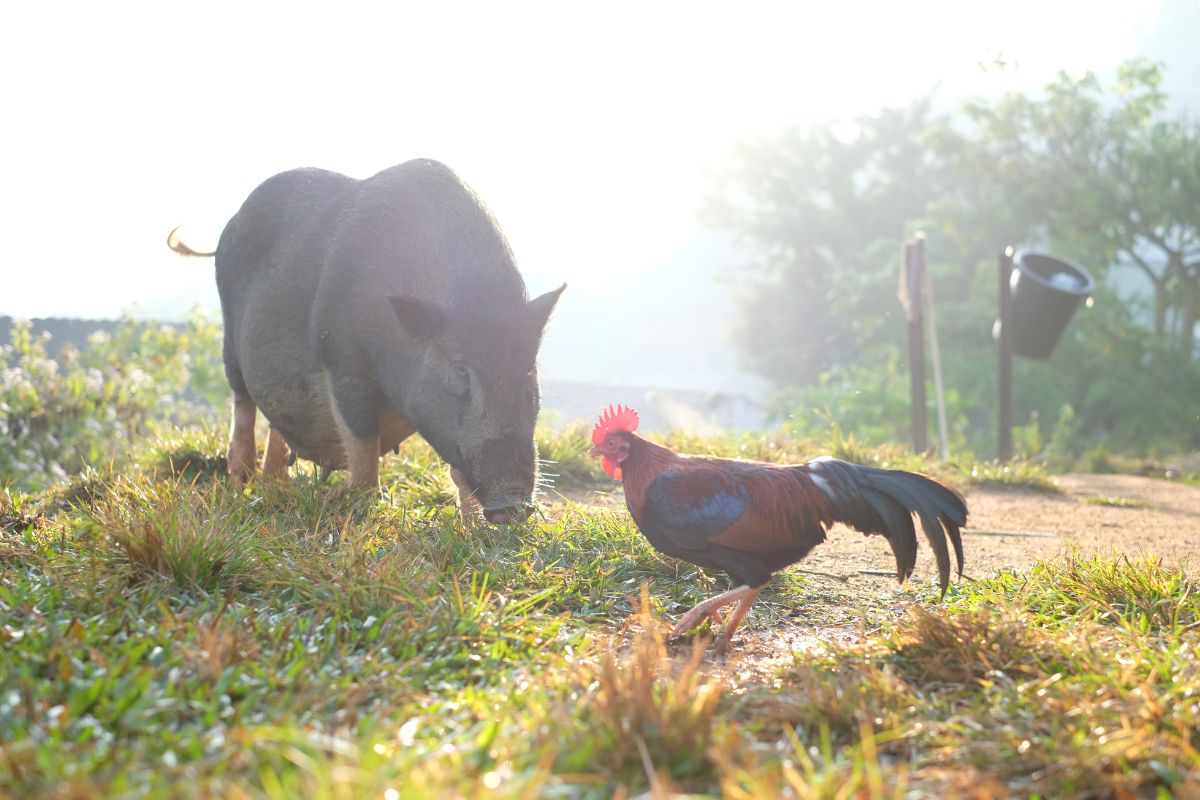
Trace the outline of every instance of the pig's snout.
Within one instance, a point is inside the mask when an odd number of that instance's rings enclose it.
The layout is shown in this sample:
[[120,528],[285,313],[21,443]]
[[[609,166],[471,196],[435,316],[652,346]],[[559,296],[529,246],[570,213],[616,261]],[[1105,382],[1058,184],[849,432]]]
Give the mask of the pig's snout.
[[531,501],[520,493],[510,492],[496,498],[484,506],[483,512],[487,521],[493,524],[509,524],[521,522],[529,516],[533,509]]

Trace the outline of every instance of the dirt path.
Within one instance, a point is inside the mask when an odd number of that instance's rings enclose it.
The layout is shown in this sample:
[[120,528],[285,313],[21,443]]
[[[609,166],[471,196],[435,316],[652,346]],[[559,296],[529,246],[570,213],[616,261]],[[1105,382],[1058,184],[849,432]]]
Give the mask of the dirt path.
[[[1200,489],[1168,481],[1129,475],[1067,474],[1055,478],[1064,491],[1061,495],[1019,490],[968,488],[964,491],[970,514],[968,527],[964,530],[965,574],[982,578],[1004,568],[1025,569],[1037,560],[1057,554],[1075,542],[1086,552],[1150,553],[1175,561],[1189,560],[1200,565]],[[895,584],[894,578],[862,574],[876,571],[892,573],[895,565],[887,545],[875,537],[866,537],[843,526],[835,526],[828,539],[799,566],[803,571],[831,573],[853,582],[880,579],[880,584]],[[569,499],[593,505],[623,505],[619,490],[612,492],[571,492]],[[914,579],[931,580],[936,574],[935,564],[922,538]]]
[[[1002,569],[1026,569],[1039,559],[1050,558],[1076,543],[1084,552],[1147,554],[1200,566],[1200,489],[1135,475],[1060,475],[1056,479],[1064,495],[976,488],[965,491],[970,513],[969,526],[964,532],[965,576],[985,578]],[[847,642],[862,638],[861,616],[898,615],[911,603],[911,596],[889,576],[865,574],[861,571],[893,573],[895,563],[885,544],[840,527],[797,568],[842,576],[846,583],[813,575],[814,589],[805,608],[790,609],[775,605],[773,619],[741,635],[741,669],[768,670],[805,650],[835,640]],[[923,541],[913,580],[929,582],[936,577],[936,567]],[[1119,505],[1098,505],[1092,498],[1110,498]]]
[[[1150,553],[1174,561],[1200,562],[1200,489],[1161,480],[1128,475],[1073,474],[1056,477],[1065,494],[1059,495],[1016,490],[968,489],[966,495],[970,514],[968,527],[964,532],[965,574],[983,578],[1002,568],[1027,568],[1037,559],[1049,557],[1076,543],[1086,552]],[[801,566],[808,569],[852,576],[858,570],[891,571],[894,567],[889,550],[876,541],[839,527]],[[927,581],[936,574],[932,559],[922,546],[914,578]],[[1099,504],[1101,497],[1113,505]]]
[[[1050,558],[1076,543],[1084,552],[1150,554],[1172,561],[1200,565],[1200,489],[1162,480],[1126,475],[1070,474],[1055,478],[1064,491],[1061,495],[1015,490],[968,488],[965,492],[970,514],[969,525],[964,532],[965,576],[985,578],[1002,569],[1026,569],[1039,559]],[[862,636],[862,616],[898,614],[911,602],[911,594],[895,582],[893,557],[884,542],[837,525],[826,542],[795,568],[814,585],[803,608],[772,602],[768,592],[756,607],[757,623],[738,635],[741,667],[765,668],[782,658],[834,639],[852,641]],[[927,582],[936,578],[936,567],[928,548],[922,539],[913,581]],[[618,493],[573,493],[572,500],[597,505],[624,503]]]

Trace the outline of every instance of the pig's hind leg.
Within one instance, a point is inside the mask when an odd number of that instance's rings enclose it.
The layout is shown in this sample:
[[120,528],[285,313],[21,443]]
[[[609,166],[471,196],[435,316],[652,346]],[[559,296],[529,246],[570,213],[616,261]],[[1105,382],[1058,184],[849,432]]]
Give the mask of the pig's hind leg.
[[238,485],[246,483],[253,475],[257,458],[254,429],[257,411],[254,401],[246,394],[235,394],[233,413],[232,430],[227,458],[228,470],[233,482]]
[[231,434],[227,458],[228,472],[234,484],[241,485],[249,481],[253,475],[257,460],[255,439],[256,405],[246,385],[240,366],[231,323],[227,314],[223,346],[223,358],[226,376],[232,390],[234,399]]

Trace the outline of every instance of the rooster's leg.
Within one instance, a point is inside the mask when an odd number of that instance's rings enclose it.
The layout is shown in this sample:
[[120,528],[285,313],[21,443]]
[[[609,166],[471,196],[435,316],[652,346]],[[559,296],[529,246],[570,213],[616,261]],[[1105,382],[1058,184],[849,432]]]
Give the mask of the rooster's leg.
[[[670,633],[671,639],[680,636],[697,627],[707,618],[719,622],[718,609],[749,596],[751,602],[757,597],[762,588],[752,589],[748,586],[744,585],[703,601],[695,606],[683,615]],[[741,616],[735,611],[736,622],[731,618],[735,628],[746,612],[741,611]]]
[[728,621],[715,643],[716,649],[720,652],[725,652],[728,648],[734,633],[759,595],[765,589],[765,585],[748,590],[730,616]]

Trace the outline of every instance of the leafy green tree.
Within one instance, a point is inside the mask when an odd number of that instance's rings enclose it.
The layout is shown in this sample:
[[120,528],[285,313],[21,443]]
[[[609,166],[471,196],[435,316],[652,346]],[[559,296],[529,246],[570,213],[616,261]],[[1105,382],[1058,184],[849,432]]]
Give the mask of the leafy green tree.
[[775,137],[746,143],[736,152],[705,213],[713,224],[732,232],[754,257],[741,282],[741,312],[735,335],[753,369],[784,386],[812,382],[823,370],[854,363],[864,350],[888,344],[904,331],[894,297],[899,242],[908,224],[921,217],[937,191],[937,173],[924,137],[931,127],[932,113],[928,101],[859,119],[843,131],[822,127],[794,127]]
[[[1089,266],[1100,281],[1096,307],[1079,313],[1052,358],[1045,362],[1017,361],[1016,418],[1042,427],[1027,439],[1041,447],[1065,407],[1074,419],[1056,429],[1081,441],[1055,444],[1056,453],[1078,450],[1086,441],[1138,452],[1200,446],[1193,399],[1200,394],[1200,366],[1193,361],[1196,281],[1200,279],[1200,236],[1197,128],[1186,120],[1167,118],[1159,67],[1137,60],[1122,67],[1111,90],[1093,75],[1058,78],[1041,93],[966,103],[956,114],[936,115],[929,100],[859,120],[848,130],[797,128],[742,146],[710,205],[708,220],[734,234],[756,257],[743,274],[741,320],[736,334],[751,366],[786,391],[780,405],[802,426],[818,411],[863,436],[907,439],[907,393],[902,316],[896,297],[900,242],[917,227],[926,232],[938,305],[954,437],[983,452],[994,448],[995,364],[991,325],[996,313],[996,253],[1007,244],[1038,246]],[[1143,328],[1132,306],[1108,285],[1109,265],[1143,270],[1154,288],[1153,325]]]
[[959,182],[975,190],[959,208],[976,230],[988,228],[987,219],[1012,221],[1012,233],[1072,254],[1102,273],[1110,266],[1135,269],[1146,278],[1152,288],[1153,330],[1167,345],[1191,356],[1194,351],[1200,284],[1200,129],[1193,121],[1168,117],[1161,66],[1135,59],[1122,65],[1110,90],[1092,73],[1076,79],[1063,74],[1039,97],[1015,94],[993,103],[975,101],[963,108],[969,139],[957,153],[944,152],[948,166]]

